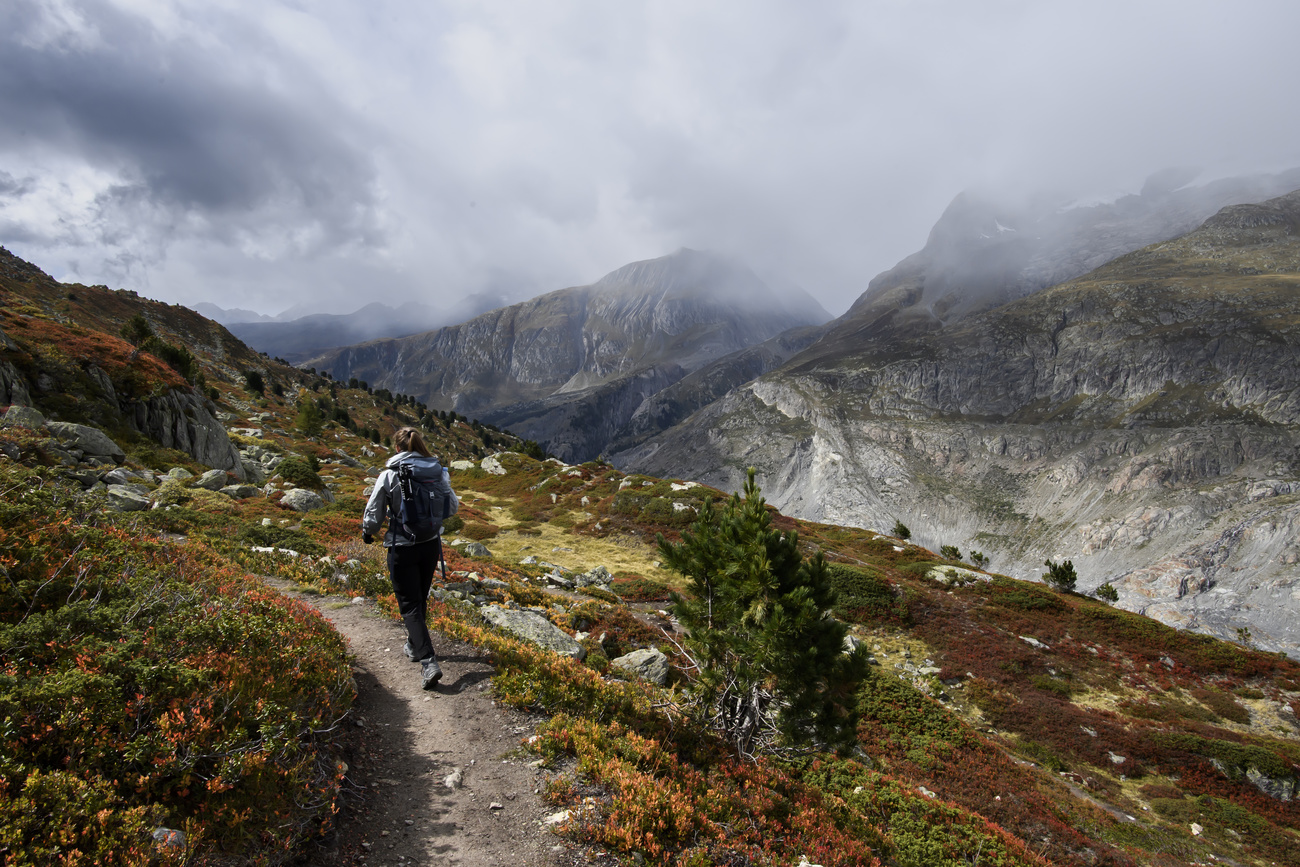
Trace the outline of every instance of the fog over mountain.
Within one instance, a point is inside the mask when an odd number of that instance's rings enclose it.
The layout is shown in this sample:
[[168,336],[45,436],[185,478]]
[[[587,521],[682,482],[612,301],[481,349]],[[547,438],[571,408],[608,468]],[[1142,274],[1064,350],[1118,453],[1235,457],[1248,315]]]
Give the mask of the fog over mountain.
[[749,264],[769,286],[798,285],[838,314],[863,293],[869,280],[924,244],[935,216],[962,191],[999,202],[1053,189],[1052,205],[1140,192],[1150,174],[1184,165],[1199,181],[1300,166],[1300,113],[1288,110],[1281,90],[1300,75],[1292,34],[1300,30],[1300,7],[1288,0],[970,4],[957,2],[865,4],[836,0],[809,8],[767,2],[495,3],[238,0],[214,4],[177,0],[6,0],[0,17],[0,243],[65,278],[132,289],[163,300],[253,311],[347,314],[374,300],[395,308],[439,294],[500,296],[514,302],[682,247],[711,250]]

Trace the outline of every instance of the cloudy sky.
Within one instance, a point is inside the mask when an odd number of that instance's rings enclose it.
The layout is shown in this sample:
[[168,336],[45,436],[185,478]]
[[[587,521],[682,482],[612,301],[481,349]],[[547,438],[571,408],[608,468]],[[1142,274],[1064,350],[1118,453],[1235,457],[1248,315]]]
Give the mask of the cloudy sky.
[[378,299],[392,303],[489,291],[514,299],[593,280],[620,265],[687,246],[729,253],[765,276],[803,286],[835,314],[843,311],[872,276],[919,248],[946,204],[962,189],[1056,190],[1084,196],[1139,189],[1145,176],[1168,166],[1199,166],[1207,176],[1300,166],[1300,117],[1293,92],[1300,77],[1300,4],[1292,0],[1060,0],[832,0],[811,4],[757,0],[493,0],[4,0],[0,5],[0,243],[61,279],[129,288],[158,299],[278,312],[293,305],[341,313]]

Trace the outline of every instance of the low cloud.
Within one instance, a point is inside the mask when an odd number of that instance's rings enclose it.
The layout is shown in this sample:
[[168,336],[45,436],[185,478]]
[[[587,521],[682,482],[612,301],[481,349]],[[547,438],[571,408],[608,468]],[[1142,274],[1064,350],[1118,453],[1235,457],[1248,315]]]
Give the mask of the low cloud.
[[1059,4],[831,3],[811,11],[773,2],[562,4],[320,0],[307,7],[281,0],[8,0],[0,15],[0,241],[60,277],[125,286],[168,300],[248,307],[270,313],[301,303],[340,313],[379,298],[394,303],[487,291],[517,297],[594,280],[620,265],[687,246],[737,257],[771,280],[803,286],[833,312],[843,311],[875,275],[918,248],[951,199],[964,189],[995,189],[1007,197],[1052,190],[1062,197],[1138,191],[1148,175],[1171,166],[1197,166],[1205,177],[1300,166],[1300,117],[1279,102],[1278,87],[1300,76],[1290,37],[1300,25],[1300,6],[1281,0]]

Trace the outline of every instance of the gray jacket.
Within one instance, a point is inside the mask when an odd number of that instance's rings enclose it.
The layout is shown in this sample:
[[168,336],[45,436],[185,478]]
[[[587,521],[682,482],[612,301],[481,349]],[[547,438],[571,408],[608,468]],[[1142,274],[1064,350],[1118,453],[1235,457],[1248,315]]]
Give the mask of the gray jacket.
[[[377,479],[363,514],[362,525],[363,534],[376,534],[385,520],[400,509],[401,493],[397,470],[399,463],[410,462],[418,479],[434,480],[438,493],[450,493],[451,506],[448,518],[458,511],[459,501],[450,484],[448,471],[434,457],[426,457],[415,452],[402,452],[391,457]],[[385,534],[383,543],[385,547],[415,545],[412,540],[393,531],[391,519],[389,529]]]

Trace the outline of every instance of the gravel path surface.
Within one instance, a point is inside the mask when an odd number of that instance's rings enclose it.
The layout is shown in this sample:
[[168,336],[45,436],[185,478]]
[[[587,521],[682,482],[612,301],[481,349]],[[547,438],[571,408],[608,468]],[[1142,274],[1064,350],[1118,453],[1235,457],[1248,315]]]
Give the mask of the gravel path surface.
[[[428,865],[568,865],[587,862],[586,853],[568,849],[543,821],[551,811],[538,793],[545,787],[546,772],[529,766],[535,757],[518,748],[532,732],[536,719],[495,704],[489,679],[494,671],[480,649],[434,634],[434,643],[444,675],[435,691],[421,690],[419,666],[404,657],[404,628],[369,602],[354,604],[342,597],[315,597],[296,593],[289,583],[268,579],[280,591],[307,601],[323,613],[349,642],[359,697],[352,713],[346,793],[336,835],[311,856],[310,864],[421,867]],[[458,788],[449,788],[445,781],[459,769],[462,779]]]

